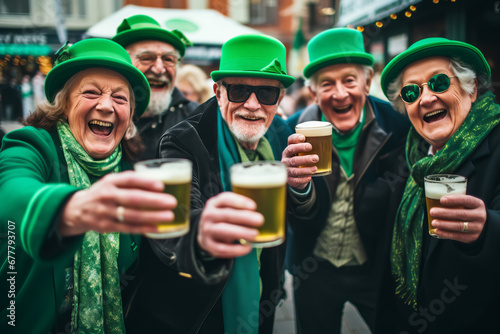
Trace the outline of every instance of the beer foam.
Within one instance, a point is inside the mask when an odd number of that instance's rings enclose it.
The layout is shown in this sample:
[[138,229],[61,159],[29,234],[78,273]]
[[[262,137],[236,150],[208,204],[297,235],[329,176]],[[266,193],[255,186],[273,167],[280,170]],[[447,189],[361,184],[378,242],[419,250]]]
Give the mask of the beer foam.
[[191,168],[187,168],[186,164],[178,163],[171,163],[167,164],[163,164],[157,168],[149,168],[146,166],[140,165],[136,165],[136,171],[140,175],[149,179],[159,180],[173,184],[190,182],[192,177]]
[[460,183],[452,183],[448,185],[452,188],[448,189],[446,185],[438,183],[431,183],[425,182],[425,194],[427,198],[434,199],[439,199],[443,196],[453,194],[466,194],[466,182]]
[[302,134],[307,137],[312,137],[327,136],[332,134],[332,124],[329,122],[313,121],[303,122],[304,123],[297,124],[295,128],[296,132]]
[[231,183],[236,186],[246,187],[250,188],[267,187],[273,187],[285,185],[287,181],[287,173],[281,167],[265,165],[256,165],[249,167],[245,168],[235,173],[231,173]]

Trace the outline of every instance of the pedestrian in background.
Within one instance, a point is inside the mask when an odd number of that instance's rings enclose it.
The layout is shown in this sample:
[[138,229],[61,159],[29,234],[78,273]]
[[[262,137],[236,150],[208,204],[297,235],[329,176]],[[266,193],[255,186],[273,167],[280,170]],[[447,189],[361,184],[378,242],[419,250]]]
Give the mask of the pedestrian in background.
[[208,100],[212,95],[210,92],[210,88],[208,84],[207,77],[205,73],[202,69],[195,65],[189,64],[184,64],[179,70],[177,77],[177,81],[176,85],[183,95],[190,100],[200,104]]

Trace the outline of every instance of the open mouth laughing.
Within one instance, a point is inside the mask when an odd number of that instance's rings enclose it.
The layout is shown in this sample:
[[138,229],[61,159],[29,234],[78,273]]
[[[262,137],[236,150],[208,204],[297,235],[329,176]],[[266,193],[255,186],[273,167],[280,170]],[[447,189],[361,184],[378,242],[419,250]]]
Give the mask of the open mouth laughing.
[[166,87],[168,84],[168,82],[164,80],[160,80],[151,78],[147,78],[147,79],[149,83],[151,88],[154,89],[152,88],[160,89]]
[[432,123],[438,121],[442,119],[447,115],[447,111],[444,109],[440,109],[442,110],[437,110],[426,114],[425,116],[424,114],[423,120],[427,123]]
[[338,108],[333,108],[333,111],[336,113],[341,114],[346,113],[350,111],[352,107],[351,103],[350,105],[344,106],[346,107]]
[[113,130],[114,126],[113,124],[108,122],[97,120],[91,120],[88,124],[89,127],[91,131],[95,134],[99,136],[109,136]]

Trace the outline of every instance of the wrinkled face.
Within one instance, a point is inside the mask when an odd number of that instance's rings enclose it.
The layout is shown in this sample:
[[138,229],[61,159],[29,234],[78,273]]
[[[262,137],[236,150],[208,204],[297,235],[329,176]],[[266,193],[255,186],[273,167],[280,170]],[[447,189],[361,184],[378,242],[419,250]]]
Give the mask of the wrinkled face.
[[364,70],[362,66],[354,64],[336,64],[321,69],[317,74],[317,79],[314,85],[310,90],[315,102],[320,108],[326,119],[334,125],[340,132],[348,132],[354,128],[358,123],[363,110],[370,87],[371,77],[367,78]]
[[92,68],[78,72],[75,76],[75,80],[70,89],[67,104],[64,113],[67,117],[71,132],[77,141],[90,156],[96,159],[103,159],[109,156],[120,143],[131,121],[130,88],[128,81],[120,74],[112,70],[101,68]]
[[[458,78],[450,78],[450,87],[445,91],[441,93],[437,93],[433,92],[429,89],[427,84],[421,86],[421,96],[413,103],[409,104],[405,103],[408,116],[414,128],[436,151],[441,149],[455,132],[461,125],[467,116],[470,110],[472,102],[476,100],[476,92],[469,96],[461,87]],[[430,57],[415,62],[406,67],[403,71],[403,86],[410,84],[418,84],[427,83],[432,76],[440,73],[444,73],[450,77],[455,75],[450,67],[450,63],[448,59],[444,57]]]
[[[283,95],[281,94],[275,105],[264,105],[259,102],[254,91],[246,101],[238,103],[229,101],[226,88],[221,85],[214,84],[214,91],[218,101],[222,116],[228,125],[229,129],[242,145],[248,149],[255,149],[260,139],[266,132],[273,120]],[[252,78],[229,77],[221,80],[228,84],[235,84],[255,86],[268,86],[279,87],[279,81],[274,79]]]
[[[151,101],[162,99],[166,94],[171,94],[173,90],[177,72],[177,59],[179,55],[178,51],[171,45],[164,42],[153,40],[148,41],[140,41],[130,44],[126,48],[132,60],[133,65],[136,67],[146,76],[151,88]],[[175,62],[169,61],[175,59]]]

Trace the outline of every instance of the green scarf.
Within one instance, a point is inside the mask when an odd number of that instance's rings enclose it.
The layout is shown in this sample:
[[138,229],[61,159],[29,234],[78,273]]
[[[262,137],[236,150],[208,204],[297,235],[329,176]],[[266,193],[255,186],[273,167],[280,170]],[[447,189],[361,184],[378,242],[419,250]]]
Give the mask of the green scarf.
[[[119,249],[119,233],[100,234],[94,231],[90,231],[85,234],[81,248],[75,253],[73,269],[73,307],[71,317],[71,326],[72,333],[90,334],[99,333],[125,333],[123,317],[119,272],[117,261]],[[120,172],[121,152],[121,146],[117,147],[110,157],[102,160],[95,160],[86,153],[76,140],[71,132],[68,123],[60,121],[57,125],[58,134],[61,140],[64,156],[67,164],[67,168],[70,184],[80,188],[89,188],[93,182],[89,176],[95,181],[109,172]]]
[[[334,128],[334,130],[332,133],[332,142],[337,152],[339,157],[340,163],[348,178],[352,175],[353,169],[354,156],[357,145],[364,125],[365,119],[365,110],[363,107],[363,110],[360,121],[350,132],[343,134],[339,132]],[[322,121],[327,121],[324,115],[322,115]]]
[[433,156],[427,156],[428,145],[412,127],[409,132],[406,145],[406,154],[407,162],[411,171],[411,176],[407,181],[402,199],[397,214],[393,234],[391,253],[391,271],[396,283],[396,292],[406,304],[412,306],[416,311],[417,307],[417,289],[420,275],[422,243],[422,226],[425,215],[426,206],[423,185],[423,178],[428,174],[454,173],[457,169],[474,151],[477,147],[500,122],[500,105],[496,104],[493,94],[489,92],[480,97],[474,102],[468,115],[460,127],[447,142],[444,147]]
[[[222,299],[224,330],[225,333],[237,333],[241,331],[237,328],[245,328],[245,333],[252,334],[258,334],[260,291],[260,279],[258,259],[260,255],[261,249],[253,248],[249,254],[241,257],[235,258],[232,271],[222,294]],[[249,161],[247,155],[234,138],[222,117],[219,109],[218,112],[218,137],[217,139],[222,183],[224,191],[231,191],[231,187],[229,170],[232,165],[241,162]],[[256,155],[253,160],[276,160],[269,142],[265,137],[262,137],[256,150]]]

